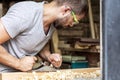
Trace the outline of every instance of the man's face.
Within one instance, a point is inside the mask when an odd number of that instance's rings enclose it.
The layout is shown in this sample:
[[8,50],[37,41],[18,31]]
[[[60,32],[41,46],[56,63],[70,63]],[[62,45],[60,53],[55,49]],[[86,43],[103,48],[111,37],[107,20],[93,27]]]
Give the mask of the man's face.
[[[60,18],[55,21],[55,27],[57,28],[61,28],[62,27],[66,28],[74,26],[76,22],[75,17],[77,20],[77,21],[81,20],[84,16],[84,14],[80,15],[79,16],[74,14],[74,15],[70,13],[70,14],[64,17],[65,18]],[[79,23],[79,22],[78,21],[78,23]]]
[[69,26],[67,25],[69,18],[67,15],[66,17],[57,19],[55,22],[55,27],[57,28],[64,27],[64,28]]

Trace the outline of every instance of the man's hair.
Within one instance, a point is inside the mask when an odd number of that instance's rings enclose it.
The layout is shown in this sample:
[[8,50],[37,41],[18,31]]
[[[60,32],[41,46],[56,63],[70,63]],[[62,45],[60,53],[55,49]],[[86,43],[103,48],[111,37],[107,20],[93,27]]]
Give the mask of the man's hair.
[[84,13],[86,15],[88,12],[88,7],[87,0],[52,0],[56,2],[58,6],[65,5],[67,5],[72,8],[72,9],[75,13],[75,14],[79,15]]

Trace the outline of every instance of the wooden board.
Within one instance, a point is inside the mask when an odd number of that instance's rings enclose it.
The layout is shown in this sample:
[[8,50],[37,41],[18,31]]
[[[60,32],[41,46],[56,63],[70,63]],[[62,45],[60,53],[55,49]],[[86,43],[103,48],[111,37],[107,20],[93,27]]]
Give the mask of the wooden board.
[[[98,68],[88,68],[84,69],[72,69],[58,70],[55,72],[21,72],[7,73],[1,73],[0,76],[0,80],[72,80],[76,77],[83,77],[81,78],[85,77],[90,78],[100,77],[100,69]],[[96,73],[93,75],[91,74]],[[91,75],[93,76],[90,76]]]

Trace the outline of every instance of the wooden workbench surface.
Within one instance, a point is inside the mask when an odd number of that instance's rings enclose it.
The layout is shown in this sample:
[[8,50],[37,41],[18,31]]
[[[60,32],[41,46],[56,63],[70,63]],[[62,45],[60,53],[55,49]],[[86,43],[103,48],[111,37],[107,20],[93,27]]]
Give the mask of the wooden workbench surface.
[[[84,69],[70,69],[58,70],[55,72],[19,72],[5,73],[1,73],[0,76],[0,80],[83,80],[81,79],[86,80],[89,79],[87,80],[92,80],[93,78],[95,79],[96,77],[96,80],[100,80],[100,69],[98,68],[86,68]],[[83,78],[87,78],[85,79]]]

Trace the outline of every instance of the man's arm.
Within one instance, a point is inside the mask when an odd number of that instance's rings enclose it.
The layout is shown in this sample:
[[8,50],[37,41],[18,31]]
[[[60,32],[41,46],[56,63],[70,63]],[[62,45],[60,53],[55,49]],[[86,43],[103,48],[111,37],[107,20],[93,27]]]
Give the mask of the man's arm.
[[26,71],[31,70],[33,65],[35,62],[36,58],[34,57],[27,57],[29,56],[19,59],[18,59],[15,57],[9,54],[6,50],[1,44],[2,44],[8,40],[10,39],[10,37],[6,30],[5,29],[1,21],[0,22],[0,63],[8,66],[22,71]]
[[62,63],[62,59],[60,53],[55,53],[51,54],[49,46],[49,44],[48,42],[39,54],[40,54],[40,55],[43,59],[48,61],[52,64],[54,65],[52,66],[59,67],[60,67]]
[[19,64],[18,65],[19,59],[17,59],[10,55],[8,53],[2,46],[1,44],[10,39],[10,37],[7,32],[4,28],[1,22],[0,20],[0,63],[2,63],[9,66],[16,68],[18,68]]
[[1,44],[10,39],[10,37],[7,32],[4,28],[2,23],[0,19],[0,44]]
[[49,46],[49,44],[48,42],[42,50],[41,50],[39,54],[44,60],[49,61],[48,58],[51,54]]

